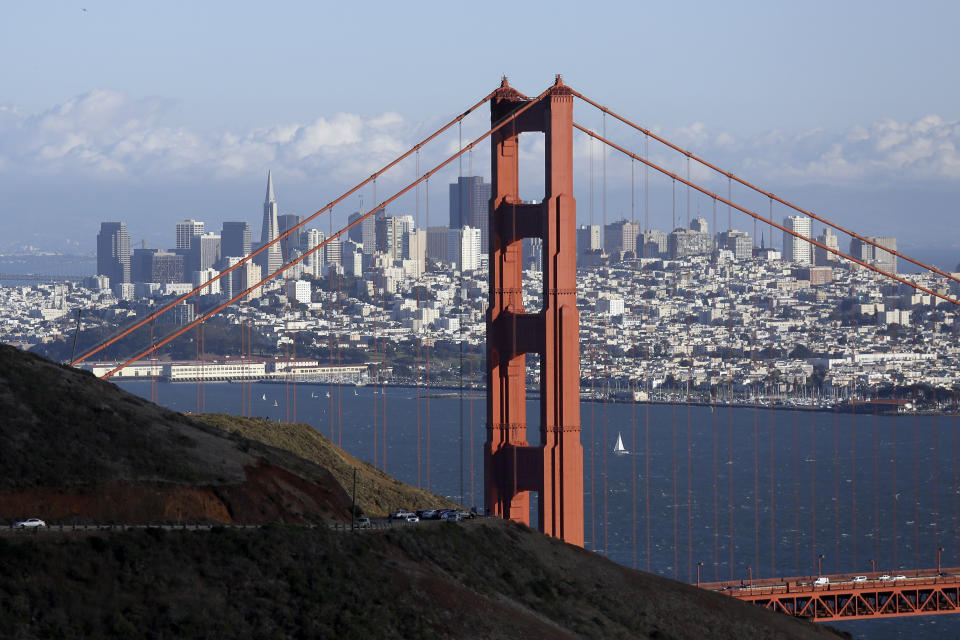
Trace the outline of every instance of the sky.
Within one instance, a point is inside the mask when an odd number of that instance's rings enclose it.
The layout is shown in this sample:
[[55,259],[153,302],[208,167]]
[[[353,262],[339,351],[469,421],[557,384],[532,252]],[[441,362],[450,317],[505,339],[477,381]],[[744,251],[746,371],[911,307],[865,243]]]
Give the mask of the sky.
[[[495,88],[504,74],[517,89],[535,96],[561,72],[567,85],[764,188],[865,234],[898,237],[903,248],[959,249],[960,155],[960,41],[960,2],[561,2],[298,2],[54,1],[7,4],[0,26],[0,198],[4,208],[0,252],[29,246],[64,251],[92,252],[100,220],[125,220],[134,243],[170,247],[176,220],[198,218],[216,231],[223,219],[247,219],[258,237],[266,173],[272,168],[281,212],[310,215]],[[579,136],[577,144],[577,202],[581,223],[643,215],[662,230],[690,215],[712,213],[712,201],[680,191],[612,152],[603,153]],[[447,213],[446,183],[469,171],[489,177],[489,146],[480,144],[475,152],[388,209],[444,224]],[[362,192],[315,225],[324,229],[408,183],[418,172],[413,159]],[[488,127],[488,111],[481,109],[420,157],[422,171],[452,152]],[[645,141],[580,103],[574,118],[640,152]],[[543,140],[525,141],[526,198],[542,195],[542,171],[535,162]],[[649,154],[675,172],[686,172],[684,161],[652,145]],[[693,166],[690,176],[723,193],[727,184]],[[770,203],[745,197],[750,206],[768,215]],[[740,219],[731,226],[751,230],[752,222]]]

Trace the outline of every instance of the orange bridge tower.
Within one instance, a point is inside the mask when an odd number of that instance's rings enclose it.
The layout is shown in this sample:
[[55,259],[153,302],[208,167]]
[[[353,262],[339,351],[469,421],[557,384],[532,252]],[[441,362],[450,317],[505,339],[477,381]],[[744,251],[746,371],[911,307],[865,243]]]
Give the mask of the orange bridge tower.
[[[486,508],[489,513],[529,525],[529,491],[539,492],[539,527],[542,532],[582,547],[584,538],[583,497],[583,452],[580,440],[579,319],[576,301],[576,205],[573,194],[573,96],[558,75],[554,86],[535,104],[503,82],[491,102],[491,120],[495,125],[525,106],[530,106],[493,135],[489,247],[489,309],[487,317],[487,438],[484,451]],[[523,132],[545,133],[545,195],[541,204],[522,204],[518,194],[518,137]],[[543,309],[526,313],[522,300],[522,241],[525,237],[542,239]],[[525,353],[540,354],[540,442],[532,446],[527,442]]]

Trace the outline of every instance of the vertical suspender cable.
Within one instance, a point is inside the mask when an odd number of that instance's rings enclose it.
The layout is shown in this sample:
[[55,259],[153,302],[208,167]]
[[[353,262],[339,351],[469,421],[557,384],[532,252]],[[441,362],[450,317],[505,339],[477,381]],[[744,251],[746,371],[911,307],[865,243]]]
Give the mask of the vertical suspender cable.
[[692,467],[692,435],[691,437],[692,426],[690,400],[690,381],[688,377],[687,384],[687,483],[687,515],[688,569],[688,582],[693,582],[693,573],[694,569],[693,560],[692,512],[693,502]]
[[934,545],[934,549],[940,549],[939,534],[938,502],[937,495],[939,488],[938,459],[937,453],[938,449],[937,442],[938,438],[937,421],[937,414],[938,410],[936,386],[934,383],[932,390],[933,410],[931,418],[932,441],[932,454],[933,458],[931,462],[933,478],[932,479],[933,519]]
[[[913,470],[914,492],[914,532],[915,536],[914,547],[915,554],[914,567],[920,568],[919,543],[919,416],[919,412],[915,410],[913,424],[913,434],[914,438],[913,447]],[[916,410],[917,404],[916,393],[914,390],[914,406]]]
[[[853,564],[850,570],[855,572],[858,568],[857,555],[857,497],[856,480],[857,476],[856,453],[856,440],[857,436],[856,423],[856,409],[854,404],[851,416],[851,462],[850,466],[851,486],[851,528],[852,558]],[[851,384],[851,400],[853,403],[853,397],[855,390]]]
[[879,510],[880,499],[879,484],[879,417],[878,406],[875,402],[874,409],[873,450],[873,483],[874,505],[874,559],[880,560],[880,542],[881,534]]
[[[417,474],[417,487],[422,489],[421,428],[422,388],[421,357],[423,342],[423,327],[421,326],[418,331],[417,337],[415,374],[417,391],[416,426],[416,452]],[[417,227],[421,229],[420,210],[420,184],[417,184],[415,191],[415,214]],[[424,252],[424,272],[430,267],[429,240],[429,226],[425,225],[428,239]],[[422,284],[415,288],[417,301],[417,313],[422,315],[421,298]],[[415,170],[419,178],[419,153],[418,151]]]
[[[426,342],[426,367],[425,369],[426,381],[426,482],[428,492],[431,486],[431,402],[430,355],[431,341]],[[429,229],[429,217],[430,213],[429,196],[429,178],[425,183],[425,215],[428,227]]]
[[[632,568],[637,569],[637,489],[636,485],[637,471],[637,448],[636,389],[633,377],[630,375],[631,407],[631,425],[632,439],[631,460],[632,464],[631,479],[632,547]],[[636,225],[635,202],[635,160],[631,157],[631,222]],[[632,290],[631,303],[636,306],[639,274],[637,268],[639,262],[635,259],[632,277]],[[631,310],[634,317],[639,310],[634,306]],[[635,246],[634,257],[640,258]]]
[[[463,266],[460,265],[457,290],[457,306],[459,310],[458,337],[459,365],[459,392],[458,396],[459,412],[459,491],[461,504],[465,503],[464,478],[464,364],[463,339],[463,307],[465,300],[463,293]],[[468,192],[468,219],[472,227],[474,223],[473,208],[473,187],[472,175]],[[460,153],[458,157],[460,178],[462,178],[462,121],[458,126],[458,142]]]
[[[898,555],[899,541],[897,532],[898,508],[898,503],[900,495],[898,491],[897,476],[897,453],[898,449],[897,434],[897,411],[895,411],[892,420],[892,434],[891,438],[892,450],[891,474],[893,487],[892,492],[892,529],[891,533],[893,560],[893,568],[899,569]],[[893,388],[894,398],[896,398],[896,387]]]
[[[728,404],[728,415],[729,419],[728,428],[728,470],[727,474],[728,478],[728,504],[729,526],[729,579],[734,580],[734,557],[735,539],[734,535],[733,478],[733,441],[733,425],[734,421],[733,408],[733,403]],[[730,381],[732,396],[732,380]]]
[[[760,546],[759,503],[760,492],[759,483],[759,404],[756,404],[754,408],[753,454],[754,488],[752,497],[754,508],[754,554],[753,565],[759,573]],[[759,381],[758,383],[758,396],[759,394]]]
[[816,412],[814,409],[814,382],[811,377],[810,392],[810,466],[810,498],[811,530],[811,559],[815,560],[818,552],[817,547],[816,512],[817,511],[816,490],[816,467],[818,459],[816,447]]
[[833,414],[834,420],[834,449],[833,453],[834,487],[834,513],[835,535],[834,569],[834,573],[839,573],[840,541],[840,505],[839,482],[839,416],[837,403],[835,401]]
[[672,402],[672,447],[673,451],[672,466],[673,492],[672,506],[673,520],[673,570],[675,580],[679,579],[679,546],[678,513],[679,509],[678,498],[678,455],[677,432],[677,403],[675,398]]

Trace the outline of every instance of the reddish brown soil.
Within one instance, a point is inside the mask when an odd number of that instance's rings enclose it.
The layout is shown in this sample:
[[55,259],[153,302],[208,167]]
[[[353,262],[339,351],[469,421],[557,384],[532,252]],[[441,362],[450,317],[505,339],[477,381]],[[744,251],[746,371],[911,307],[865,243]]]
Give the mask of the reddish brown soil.
[[277,466],[264,463],[245,467],[247,480],[241,484],[210,486],[190,486],[178,484],[143,484],[111,483],[72,489],[45,487],[21,491],[0,492],[0,519],[12,520],[29,517],[39,517],[51,524],[139,524],[219,522],[241,524],[264,524],[272,522],[305,523],[349,520],[349,500],[338,484],[328,476],[308,480]]

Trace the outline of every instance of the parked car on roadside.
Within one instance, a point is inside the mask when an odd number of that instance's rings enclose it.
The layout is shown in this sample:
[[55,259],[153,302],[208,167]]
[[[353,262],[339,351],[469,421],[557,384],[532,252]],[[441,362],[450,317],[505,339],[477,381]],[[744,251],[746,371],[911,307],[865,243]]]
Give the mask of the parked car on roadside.
[[356,528],[366,529],[372,527],[371,521],[369,517],[360,517],[356,519],[355,524]]
[[406,520],[404,521],[413,523],[421,521],[420,520],[420,519],[417,515],[411,514],[404,519]]
[[400,509],[390,514],[389,517],[392,520],[404,520],[410,516],[416,515],[411,512],[404,509]]
[[46,523],[42,520],[37,518],[30,518],[25,520],[16,522],[13,524],[14,528],[35,528],[46,527]]
[[453,510],[442,513],[440,519],[444,521],[451,522],[459,522],[461,519],[459,513]]

